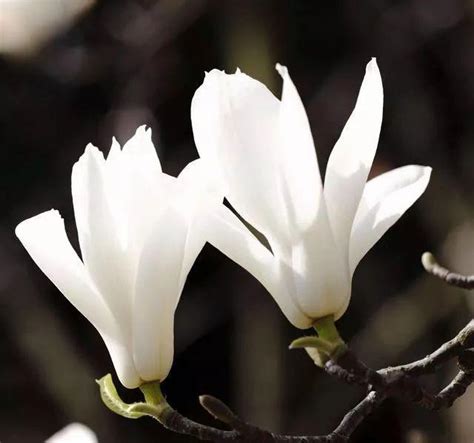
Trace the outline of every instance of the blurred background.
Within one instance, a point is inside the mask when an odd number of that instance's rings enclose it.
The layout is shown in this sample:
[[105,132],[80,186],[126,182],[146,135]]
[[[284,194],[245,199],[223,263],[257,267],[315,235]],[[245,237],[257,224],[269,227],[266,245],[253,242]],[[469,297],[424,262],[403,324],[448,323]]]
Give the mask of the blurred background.
[[[187,442],[191,439],[170,433],[151,420],[130,421],[114,415],[101,404],[94,379],[114,369],[99,335],[37,268],[14,236],[14,227],[24,219],[54,207],[63,213],[72,243],[77,246],[70,190],[70,169],[90,141],[108,152],[113,135],[124,143],[142,123],[150,126],[165,172],[175,175],[196,156],[189,115],[190,102],[206,71],[215,67],[233,72],[236,67],[265,82],[277,95],[282,88],[274,66],[277,61],[286,64],[306,106],[322,169],[354,105],[367,60],[377,55],[385,87],[384,123],[372,175],[409,163],[429,164],[434,170],[429,190],[368,254],[355,273],[352,303],[339,325],[342,335],[368,364],[376,368],[420,358],[451,337],[471,318],[474,299],[461,290],[450,288],[423,273],[419,258],[426,249],[435,252],[443,263],[461,272],[474,272],[473,177],[474,149],[474,2],[470,0],[340,0],[329,2],[305,0],[0,0],[0,188],[2,209],[0,217],[0,440],[5,443],[40,442],[71,421],[81,421],[96,431],[100,442]],[[328,433],[364,393],[329,378],[300,351],[287,351],[289,342],[302,334],[288,323],[264,289],[250,275],[207,245],[189,276],[176,316],[176,362],[163,388],[170,402],[182,413],[205,423],[214,423],[198,406],[198,395],[206,393],[220,397],[246,419],[275,431],[298,434]],[[474,392],[472,388],[451,410],[433,413],[396,401],[387,401],[357,432],[352,442],[470,443],[474,442]],[[439,390],[456,371],[450,366],[426,380],[427,389]],[[127,400],[138,399],[140,393],[120,391]]]

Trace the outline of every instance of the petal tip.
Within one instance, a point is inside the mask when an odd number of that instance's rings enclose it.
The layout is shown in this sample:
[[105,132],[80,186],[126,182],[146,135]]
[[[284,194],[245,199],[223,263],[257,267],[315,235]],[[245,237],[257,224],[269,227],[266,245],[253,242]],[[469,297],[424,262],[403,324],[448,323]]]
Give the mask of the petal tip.
[[425,177],[429,180],[433,169],[429,166],[425,166],[419,165],[421,166],[417,166],[419,179],[420,178]]
[[50,210],[43,212],[32,217],[26,219],[20,222],[15,228],[15,235],[21,240],[24,234],[28,229],[31,225],[31,223],[43,223],[49,219],[57,219],[57,221],[63,222],[63,219],[58,210],[54,209],[50,209]]
[[275,68],[281,77],[284,78],[288,73],[287,67],[283,65],[279,64],[281,63],[276,63]]
[[79,157],[78,161],[74,164],[73,168],[79,163],[83,161],[93,160],[92,159],[96,160],[97,158],[102,156],[102,160],[103,158],[103,153],[96,146],[91,143],[88,143],[85,149],[83,154]]
[[151,136],[151,128],[149,127],[145,124],[143,124],[138,127],[135,133],[135,136],[140,135],[138,136],[149,135]]
[[423,171],[424,175],[426,175],[427,179],[427,181],[429,181],[431,177],[432,171],[433,171],[432,167],[428,166],[424,166]]
[[366,71],[368,72],[372,72],[374,73],[379,72],[378,64],[377,61],[376,57],[372,57],[370,61],[367,63],[366,67]]

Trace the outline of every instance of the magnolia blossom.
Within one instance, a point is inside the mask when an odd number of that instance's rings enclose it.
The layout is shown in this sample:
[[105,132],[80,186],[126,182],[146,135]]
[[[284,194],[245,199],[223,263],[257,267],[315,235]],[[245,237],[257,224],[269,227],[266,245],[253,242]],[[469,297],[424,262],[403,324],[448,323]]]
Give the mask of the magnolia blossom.
[[[307,328],[317,319],[331,314],[338,318],[346,311],[350,299],[352,275],[360,260],[380,238],[424,192],[432,169],[415,165],[398,168],[367,181],[376,150],[382,121],[383,93],[381,77],[374,58],[368,65],[355,107],[334,147],[328,162],[323,186],[308,119],[299,95],[285,67],[277,65],[277,69],[283,80],[282,99],[278,99],[261,83],[240,72],[230,75],[218,70],[209,72],[193,98],[191,111],[194,135],[199,154],[217,173],[217,179],[227,199],[240,217],[223,207],[218,214],[210,214],[220,222],[212,223],[208,240],[227,255],[255,276],[267,288],[289,320],[298,328]],[[244,220],[264,236],[271,248],[265,247],[240,219]]]
[[79,423],[71,423],[61,430],[49,438],[47,439],[45,443],[97,443],[98,440],[94,432],[84,425]]
[[162,381],[168,375],[173,359],[173,335],[174,313],[188,273],[205,242],[199,222],[202,209],[217,198],[207,190],[200,160],[190,163],[176,179],[162,172],[160,163],[151,139],[151,131],[141,127],[122,149],[115,140],[106,159],[96,147],[89,145],[72,170],[72,193],[76,223],[82,257],[82,262],[67,238],[63,220],[57,210],[50,210],[20,223],[16,229],[16,234],[35,262],[65,296],[99,331],[108,349],[120,380],[125,387],[134,388],[147,381]]

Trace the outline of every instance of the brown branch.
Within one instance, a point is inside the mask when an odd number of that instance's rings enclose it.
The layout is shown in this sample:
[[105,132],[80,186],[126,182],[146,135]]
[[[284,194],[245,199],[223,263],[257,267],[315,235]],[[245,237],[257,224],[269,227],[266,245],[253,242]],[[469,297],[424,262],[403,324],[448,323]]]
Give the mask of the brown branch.
[[440,265],[435,258],[430,252],[425,252],[422,256],[422,263],[426,271],[431,274],[451,285],[465,289],[471,290],[474,289],[474,275],[470,275],[468,276],[452,272],[446,268]]
[[383,402],[386,397],[384,393],[373,391],[371,391],[359,404],[346,414],[339,425],[332,433],[329,441],[334,442],[347,442],[355,430],[364,419],[369,415]]
[[432,353],[421,359],[411,363],[394,367],[387,368],[378,372],[383,373],[390,373],[401,372],[415,376],[432,372],[439,366],[448,361],[461,355],[466,355],[463,351],[474,346],[474,320],[471,320],[453,339],[445,343]]
[[[452,339],[424,358],[409,364],[386,368],[376,371],[368,367],[356,357],[352,351],[348,350],[325,364],[324,369],[327,373],[338,378],[346,383],[359,385],[368,389],[368,393],[362,401],[347,413],[333,432],[324,436],[296,436],[276,434],[247,423],[240,418],[226,405],[215,397],[206,395],[200,397],[200,402],[205,410],[232,430],[223,430],[193,422],[169,407],[159,421],[167,428],[175,432],[192,436],[200,440],[219,442],[241,442],[268,443],[272,442],[317,443],[346,443],[363,420],[369,415],[388,397],[395,397],[416,403],[428,409],[433,410],[450,407],[456,399],[463,395],[474,379],[474,334],[474,319]],[[457,359],[460,370],[451,382],[435,396],[426,392],[419,383],[418,377],[432,372],[442,364],[453,359]]]
[[[194,422],[181,415],[170,407],[159,421],[169,429],[182,434],[190,435],[199,439],[220,442],[232,441],[237,442],[285,442],[308,443],[312,442],[337,443],[346,443],[360,423],[369,415],[388,397],[396,397],[416,403],[428,409],[433,410],[450,407],[456,399],[463,395],[474,380],[474,320],[471,320],[453,339],[445,343],[432,353],[421,359],[408,364],[385,368],[377,371],[367,367],[349,348],[328,360],[323,367],[327,373],[349,384],[356,384],[367,389],[368,393],[364,399],[344,416],[341,422],[332,433],[325,436],[298,436],[280,435],[261,429],[243,421],[224,403],[212,396],[200,396],[200,402],[204,409],[216,419],[228,426],[232,430],[226,431]],[[419,383],[418,377],[435,371],[438,367],[453,359],[458,359],[459,371],[452,381],[436,395],[429,394]],[[474,276],[464,276],[453,273],[440,266],[431,254],[425,253],[421,259],[427,271],[450,284],[467,289],[474,289]]]
[[[361,385],[392,397],[398,397],[419,404],[424,407],[434,410],[451,405],[456,398],[463,394],[473,379],[472,374],[474,370],[474,351],[470,349],[474,344],[474,320],[471,320],[454,338],[444,344],[434,352],[421,359],[411,363],[394,367],[390,367],[375,371],[364,364],[349,350],[336,359],[331,360],[325,364],[324,368],[326,372],[348,383]],[[451,384],[438,394],[434,396],[425,391],[418,381],[418,377],[432,372],[442,364],[454,358],[458,359],[461,370]]]
[[[227,426],[231,430],[224,430],[194,422],[180,414],[166,403],[159,415],[149,414],[157,419],[164,427],[177,433],[188,435],[204,441],[222,442],[277,443],[281,442],[308,443],[346,443],[363,420],[369,415],[388,397],[400,398],[417,404],[431,410],[436,410],[450,407],[456,399],[463,395],[467,389],[474,381],[474,320],[471,320],[455,337],[424,358],[408,364],[386,368],[376,371],[366,366],[351,350],[344,346],[345,350],[338,353],[322,366],[327,373],[338,378],[346,383],[360,385],[368,390],[366,397],[345,415],[334,431],[325,436],[296,436],[276,434],[257,427],[242,420],[226,405],[215,397],[204,395],[199,398],[202,407],[216,419]],[[419,384],[418,377],[432,372],[442,364],[453,359],[458,359],[459,372],[449,384],[437,394],[430,394]]]
[[241,434],[234,430],[230,431],[226,431],[212,427],[203,425],[193,421],[182,415],[170,407],[166,412],[159,417],[159,422],[167,429],[177,433],[191,436],[199,440],[219,442],[230,441],[241,441]]

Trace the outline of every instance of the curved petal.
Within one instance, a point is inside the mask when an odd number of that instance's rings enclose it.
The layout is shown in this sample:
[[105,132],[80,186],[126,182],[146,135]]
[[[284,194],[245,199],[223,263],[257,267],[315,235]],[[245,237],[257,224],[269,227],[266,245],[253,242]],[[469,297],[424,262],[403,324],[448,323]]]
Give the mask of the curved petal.
[[382,236],[424,192],[429,182],[431,171],[430,167],[412,165],[398,168],[383,174],[369,181],[365,188],[355,220],[352,231],[350,249],[350,259],[351,271],[352,273],[362,258]]
[[101,333],[101,336],[107,348],[118,377],[122,385],[129,389],[134,389],[140,386],[143,382],[143,381],[137,371],[131,350],[125,343],[125,340],[121,339]]
[[289,291],[290,287],[279,261],[272,254],[244,225],[229,209],[222,205],[208,215],[208,221],[205,225],[207,241],[251,274],[267,289],[290,322],[297,327],[302,329],[307,328],[311,325],[312,320],[308,318],[295,302]]
[[224,193],[222,187],[218,181],[214,172],[210,167],[209,163],[202,159],[197,159],[187,164],[183,169],[177,178],[176,182],[181,189],[177,196],[183,199],[183,205],[191,209],[190,213],[194,213],[205,207],[217,205],[221,204],[224,197]]
[[72,177],[72,193],[77,229],[84,263],[91,277],[107,303],[126,335],[130,336],[131,325],[130,318],[132,283],[129,267],[128,257],[123,253],[119,232],[114,223],[114,217],[111,210],[106,180],[104,155],[96,148],[90,144],[73,168]]
[[72,247],[67,237],[63,220],[57,211],[51,210],[24,221],[18,225],[15,231],[18,238],[38,266],[60,291],[94,326],[102,336],[106,344],[121,382],[128,387],[133,386],[138,378],[132,359],[131,353],[124,348],[121,331],[102,296],[96,289],[79,257]]
[[168,374],[172,364],[173,356],[173,336],[174,314],[181,292],[180,279],[188,227],[187,221],[180,212],[171,206],[155,223],[154,230],[147,240],[140,259],[137,275],[133,313],[133,336],[134,360],[138,371],[143,380],[148,381],[164,380]]
[[202,225],[206,223],[206,214],[222,203],[223,198],[222,187],[217,184],[215,175],[209,170],[208,165],[203,159],[198,159],[191,162],[182,170],[177,179],[177,186],[182,187],[176,194],[179,198],[173,205],[178,205],[184,216],[188,218],[188,234],[186,239],[185,254],[180,281],[183,287],[188,274],[197,257],[206,243],[206,235]]
[[277,64],[276,68],[283,79],[283,87],[279,118],[279,125],[281,144],[280,170],[282,177],[288,212],[292,226],[296,225],[300,233],[312,224],[317,214],[321,196],[322,186],[317,159],[309,122],[301,99],[289,75],[286,67]]
[[63,220],[57,210],[51,210],[21,222],[16,228],[15,233],[34,261],[43,272],[73,305],[100,331],[110,335],[115,329],[115,323],[111,314],[101,295],[95,288],[89,277],[83,264],[67,238]]
[[347,256],[340,254],[332,234],[324,203],[323,199],[319,212],[313,225],[301,235],[298,241],[293,242],[290,252],[275,254],[288,264],[286,271],[290,273],[287,280],[293,282],[294,286],[288,293],[296,298],[295,302],[308,318],[315,319],[334,314],[345,299],[350,296],[350,277],[347,262]]
[[191,114],[194,137],[200,157],[211,164],[213,169],[225,185],[226,196],[231,203],[246,220],[269,238],[287,232],[288,228],[284,196],[281,190],[281,181],[280,172],[281,164],[278,127],[279,119],[279,101],[263,84],[240,72],[230,75],[214,70],[207,74],[203,83],[196,92],[192,100]]
[[341,251],[348,251],[349,241],[353,221],[371,167],[378,143],[382,119],[383,105],[383,88],[380,73],[374,58],[368,64],[355,107],[344,128],[339,139],[333,149],[328,162],[324,186],[324,192],[328,209],[331,226]]

